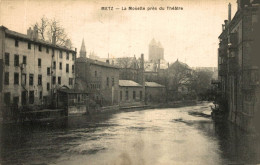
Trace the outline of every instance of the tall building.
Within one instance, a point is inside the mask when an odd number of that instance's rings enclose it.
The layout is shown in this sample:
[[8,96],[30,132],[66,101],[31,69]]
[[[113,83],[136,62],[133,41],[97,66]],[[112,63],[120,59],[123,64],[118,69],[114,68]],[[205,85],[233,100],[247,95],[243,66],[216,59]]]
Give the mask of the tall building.
[[152,39],[152,40],[149,45],[149,62],[156,62],[156,63],[160,60],[164,60],[164,49],[161,44],[160,42],[156,42],[155,39]]
[[18,107],[25,105],[49,105],[54,99],[58,88],[65,86],[69,89],[74,88],[74,63],[77,52],[66,47],[55,45],[45,41],[38,39],[38,32],[36,26],[32,31],[31,27],[27,32],[27,35],[12,31],[3,26],[0,26],[0,111],[11,105],[18,105]]
[[256,92],[259,90],[258,86],[259,78],[258,80],[259,68],[253,65],[251,60],[252,58],[252,46],[254,42],[254,38],[253,33],[255,29],[256,24],[258,20],[257,15],[259,8],[260,0],[237,0],[238,7],[234,17],[231,21],[231,4],[229,4],[228,18],[222,26],[222,32],[219,37],[218,62],[219,76],[218,78],[221,84],[221,89],[223,104],[225,103],[227,108],[228,119],[246,130],[250,130],[252,128],[253,117],[257,110],[256,105],[257,100],[256,96]]
[[[101,106],[108,105],[118,104],[119,94],[118,96],[119,90],[119,68],[113,65],[110,65],[108,61],[106,62],[99,61],[84,57],[80,56],[82,57],[77,58],[76,61],[76,83],[80,90],[88,92],[91,99]],[[82,44],[81,50],[85,49],[84,41]]]

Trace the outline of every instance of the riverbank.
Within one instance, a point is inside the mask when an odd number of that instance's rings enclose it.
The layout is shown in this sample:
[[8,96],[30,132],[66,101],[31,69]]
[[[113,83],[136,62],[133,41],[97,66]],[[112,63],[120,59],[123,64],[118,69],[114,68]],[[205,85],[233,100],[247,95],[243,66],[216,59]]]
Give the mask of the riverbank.
[[14,119],[2,122],[0,122],[5,124],[12,123],[22,123],[27,122],[25,123],[31,122],[35,123],[44,122],[49,122],[53,121],[58,120],[61,118],[75,116],[87,115],[95,116],[101,114],[110,114],[119,112],[130,111],[139,111],[149,109],[154,109],[171,108],[175,108],[187,106],[192,106],[202,102],[195,101],[193,100],[191,101],[179,101],[164,103],[151,103],[145,104],[141,102],[133,104],[127,104],[119,105],[107,106],[95,108],[88,108],[83,114],[82,111],[75,111],[74,113],[70,113],[66,112],[66,109],[58,109],[50,110],[52,109],[44,110],[38,110],[32,111],[20,112],[20,117],[16,116]]

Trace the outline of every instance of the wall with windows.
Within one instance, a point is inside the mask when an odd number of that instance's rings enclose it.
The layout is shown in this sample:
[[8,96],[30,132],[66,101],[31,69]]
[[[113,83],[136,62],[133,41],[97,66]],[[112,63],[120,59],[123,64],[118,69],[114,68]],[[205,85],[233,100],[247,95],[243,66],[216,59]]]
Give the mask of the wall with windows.
[[[4,69],[3,73],[4,81],[4,88],[3,92],[4,100],[5,105],[15,104],[22,105],[27,103],[39,105],[48,103],[46,99],[51,95],[51,90],[57,88],[64,85],[70,87],[68,88],[73,88],[74,84],[74,69],[75,53],[62,50],[63,57],[61,58],[59,57],[60,53],[59,49],[55,47],[45,45],[41,43],[28,41],[27,40],[14,37],[7,37],[3,40],[5,41],[5,46],[2,51],[3,53],[3,63]],[[55,70],[53,64],[55,61],[58,65],[60,61],[62,63],[62,67],[61,71],[57,66]],[[51,81],[55,78],[55,81]]]
[[101,102],[102,105],[105,105],[118,104],[119,74],[119,69],[115,67],[105,63],[99,61],[99,62],[95,63],[95,61],[87,59],[88,58],[78,58],[77,61],[76,67],[77,73],[77,77],[87,83],[87,87],[80,90],[88,90],[92,95],[91,97],[98,102]]
[[119,93],[119,102],[122,103],[141,102],[144,98],[144,94],[145,95],[142,87],[141,86],[131,87],[120,86]]

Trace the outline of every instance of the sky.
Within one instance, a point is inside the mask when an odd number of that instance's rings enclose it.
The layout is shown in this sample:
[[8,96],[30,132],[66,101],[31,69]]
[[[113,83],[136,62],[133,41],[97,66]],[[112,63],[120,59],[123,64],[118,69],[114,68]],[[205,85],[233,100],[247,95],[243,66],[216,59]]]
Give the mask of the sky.
[[[5,0],[0,0],[0,24],[11,30],[26,34],[28,28],[36,22],[39,22],[42,16],[52,19],[59,20],[61,25],[63,26],[71,39],[73,45],[79,52],[83,37],[88,55],[92,51],[102,58],[111,57],[117,57],[134,56],[139,57],[143,52],[145,59],[148,59],[148,45],[153,38],[161,43],[164,48],[164,56],[165,60],[171,63],[177,60],[187,63],[191,67],[217,67],[217,51],[219,42],[218,37],[222,30],[222,25],[228,17],[228,3],[232,3],[232,18],[237,10],[236,0],[140,0],[70,0]],[[125,7],[145,7],[145,10],[121,10]],[[184,10],[166,10],[167,7],[180,7]],[[101,10],[101,7],[113,7],[113,10]],[[150,7],[155,7],[157,10],[146,10]],[[158,9],[163,6],[165,10]]]

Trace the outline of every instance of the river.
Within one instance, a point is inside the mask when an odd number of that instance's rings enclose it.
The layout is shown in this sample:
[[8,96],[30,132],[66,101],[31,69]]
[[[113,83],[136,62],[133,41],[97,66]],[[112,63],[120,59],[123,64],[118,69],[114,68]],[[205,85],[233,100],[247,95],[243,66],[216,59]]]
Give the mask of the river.
[[76,116],[62,119],[53,123],[16,125],[12,124],[0,126],[0,164],[25,164],[42,165],[47,164],[70,165],[70,164],[81,165],[87,164],[92,165],[141,165],[196,164],[200,165],[217,164],[260,163],[260,148],[259,139],[242,131],[230,123],[214,123],[210,117],[210,103],[203,103],[198,105],[178,108],[153,109],[125,112],[120,112],[112,114],[103,114],[95,116]]

